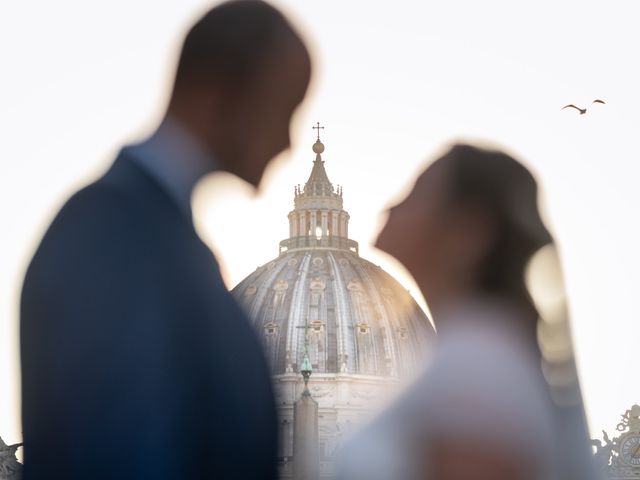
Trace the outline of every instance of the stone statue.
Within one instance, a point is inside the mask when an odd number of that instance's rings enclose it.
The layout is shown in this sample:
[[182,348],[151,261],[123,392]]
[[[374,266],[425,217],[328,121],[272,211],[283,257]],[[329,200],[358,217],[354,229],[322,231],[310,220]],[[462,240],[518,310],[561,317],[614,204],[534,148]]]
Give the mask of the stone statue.
[[595,460],[598,466],[604,469],[609,466],[612,459],[613,453],[617,445],[615,439],[611,441],[606,431],[602,431],[605,443],[606,444],[602,445],[601,440],[597,439],[591,441],[592,445],[596,447],[596,451],[594,454]]
[[640,405],[635,404],[621,416],[621,422],[617,425],[616,429],[619,431],[623,431],[628,428],[631,432],[640,432]]
[[0,437],[0,480],[17,480],[20,476],[22,465],[18,461],[15,455],[17,449],[23,444],[19,443],[8,446]]

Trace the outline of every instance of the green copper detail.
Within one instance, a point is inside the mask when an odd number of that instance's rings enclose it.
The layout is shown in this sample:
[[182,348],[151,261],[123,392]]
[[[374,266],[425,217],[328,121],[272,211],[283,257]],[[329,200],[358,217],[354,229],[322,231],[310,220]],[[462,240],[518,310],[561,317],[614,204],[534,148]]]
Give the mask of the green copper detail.
[[308,356],[308,353],[305,347],[305,353],[302,364],[300,370],[300,372],[302,375],[306,386],[310,377],[312,373],[312,366]]

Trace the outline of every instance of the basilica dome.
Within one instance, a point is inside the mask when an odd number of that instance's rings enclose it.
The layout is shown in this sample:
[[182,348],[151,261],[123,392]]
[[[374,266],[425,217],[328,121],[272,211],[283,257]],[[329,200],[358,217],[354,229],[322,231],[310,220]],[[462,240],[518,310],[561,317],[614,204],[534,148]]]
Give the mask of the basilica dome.
[[429,351],[435,333],[430,321],[405,289],[381,268],[360,257],[357,242],[348,238],[349,215],[343,208],[343,190],[329,181],[321,155],[326,149],[319,136],[312,148],[315,158],[310,176],[303,188],[294,187],[294,208],[288,215],[290,237],[280,242],[279,256],[258,268],[235,287],[232,293],[244,308],[263,345],[272,370],[275,397],[278,410],[280,439],[278,459],[281,479],[301,478],[296,469],[303,472],[310,464],[300,464],[312,460],[320,480],[334,479],[334,454],[343,437],[373,414],[380,403],[424,364],[425,353]]
[[431,323],[407,291],[384,270],[359,256],[357,242],[348,238],[349,215],[343,208],[342,188],[335,188],[328,178],[321,155],[325,149],[319,138],[312,147],[316,156],[310,176],[304,187],[294,189],[294,209],[289,213],[290,237],[280,243],[280,253],[277,258],[259,267],[234,288],[233,294],[246,310],[265,347],[266,353],[275,375],[298,372],[306,350],[314,373],[342,373],[388,377],[400,377],[413,370],[423,357],[433,333]]

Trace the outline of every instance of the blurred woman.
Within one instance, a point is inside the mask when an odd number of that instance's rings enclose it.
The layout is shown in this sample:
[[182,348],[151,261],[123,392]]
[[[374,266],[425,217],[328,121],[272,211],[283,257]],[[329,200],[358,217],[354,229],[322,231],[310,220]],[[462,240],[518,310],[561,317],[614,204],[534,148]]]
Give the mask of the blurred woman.
[[540,313],[525,282],[527,268],[534,254],[553,242],[541,219],[537,205],[537,183],[527,169],[507,154],[458,144],[427,168],[405,200],[390,210],[388,222],[378,238],[377,246],[397,258],[413,275],[429,305],[439,336],[430,365],[413,386],[377,420],[360,432],[344,447],[338,469],[340,480],[381,479],[493,480],[564,479],[592,478],[590,451],[567,327],[566,309],[561,308],[562,348],[555,348],[557,365],[545,365],[546,377],[555,379],[552,386],[542,373],[543,357],[537,341]]

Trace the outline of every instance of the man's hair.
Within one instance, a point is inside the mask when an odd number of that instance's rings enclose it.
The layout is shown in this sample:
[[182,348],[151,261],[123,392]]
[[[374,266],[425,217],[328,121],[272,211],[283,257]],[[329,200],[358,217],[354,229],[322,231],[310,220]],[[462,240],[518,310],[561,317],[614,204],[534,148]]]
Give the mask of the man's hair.
[[231,84],[240,84],[248,82],[260,73],[260,69],[269,61],[270,57],[283,41],[294,41],[302,46],[302,41],[282,13],[270,5],[260,0],[231,0],[215,7],[203,16],[189,31],[183,44],[176,75],[176,87],[193,80],[220,81]]

